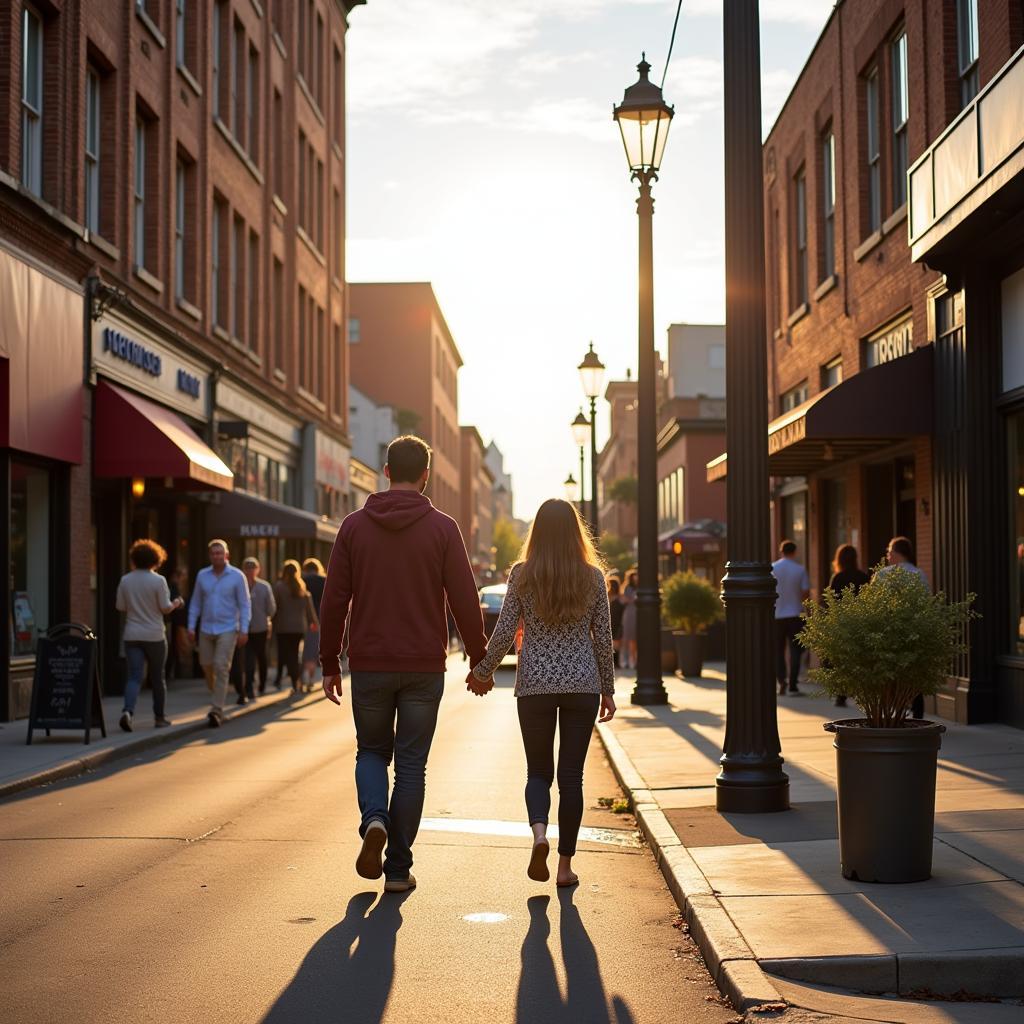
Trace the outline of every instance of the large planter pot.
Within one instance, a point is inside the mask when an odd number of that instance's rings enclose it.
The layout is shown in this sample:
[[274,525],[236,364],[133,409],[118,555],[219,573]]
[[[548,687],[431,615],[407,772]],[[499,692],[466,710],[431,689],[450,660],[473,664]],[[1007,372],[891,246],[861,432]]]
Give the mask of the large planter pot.
[[673,630],[662,626],[661,631],[661,670],[665,673],[674,673],[677,666],[677,659],[676,650],[673,639]]
[[911,722],[900,728],[871,728],[862,720],[843,720],[824,724],[826,730],[833,733],[837,759],[838,816],[842,876],[862,882],[903,883],[927,880],[931,876],[937,755],[945,725],[929,722]]
[[701,634],[689,634],[678,630],[673,633],[679,672],[686,677],[700,677],[702,673],[705,644],[705,636]]

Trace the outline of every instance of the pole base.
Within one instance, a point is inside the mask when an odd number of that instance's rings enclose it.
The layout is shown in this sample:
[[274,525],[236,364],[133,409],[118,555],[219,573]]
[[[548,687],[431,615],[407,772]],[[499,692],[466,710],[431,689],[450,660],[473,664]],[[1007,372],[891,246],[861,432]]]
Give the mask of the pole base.
[[785,773],[779,772],[779,778],[752,785],[748,782],[740,784],[724,778],[720,774],[716,779],[716,809],[721,813],[772,813],[790,810],[789,781]]
[[664,705],[668,703],[668,695],[661,678],[657,677],[653,679],[638,678],[630,700],[632,704],[645,706]]

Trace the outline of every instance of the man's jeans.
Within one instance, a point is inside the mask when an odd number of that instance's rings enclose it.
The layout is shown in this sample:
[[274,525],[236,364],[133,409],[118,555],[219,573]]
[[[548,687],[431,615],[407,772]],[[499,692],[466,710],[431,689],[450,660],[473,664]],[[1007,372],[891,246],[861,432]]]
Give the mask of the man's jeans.
[[204,670],[213,674],[213,691],[211,701],[212,709],[222,712],[226,700],[230,671],[238,634],[235,630],[219,634],[199,633],[199,661]]
[[[383,872],[389,878],[407,878],[412,865],[412,845],[418,832],[424,801],[426,765],[444,686],[444,673],[355,672],[351,678],[353,712],[357,735],[356,784],[361,815],[360,836],[372,819],[379,819],[388,830],[388,842]],[[395,763],[393,792],[388,800],[388,767],[393,757]]]

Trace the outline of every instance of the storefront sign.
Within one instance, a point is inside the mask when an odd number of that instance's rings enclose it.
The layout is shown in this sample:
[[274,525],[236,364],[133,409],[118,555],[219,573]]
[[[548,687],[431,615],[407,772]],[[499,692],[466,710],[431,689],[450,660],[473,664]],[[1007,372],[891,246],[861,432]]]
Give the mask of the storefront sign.
[[93,329],[92,356],[94,369],[114,381],[198,420],[207,420],[206,390],[210,370],[115,311],[109,311]]
[[913,350],[913,333],[912,318],[908,316],[897,323],[887,327],[868,338],[865,344],[865,362],[868,367],[877,366],[908,354]]
[[315,481],[341,493],[347,493],[349,488],[349,471],[350,449],[319,430],[315,430]]
[[797,418],[787,423],[768,434],[768,443],[769,455],[774,454],[803,439],[806,435],[806,415],[801,415]]
[[239,535],[242,537],[257,538],[276,538],[280,536],[280,528],[279,524],[260,523],[261,524],[246,523],[242,523],[239,528]]

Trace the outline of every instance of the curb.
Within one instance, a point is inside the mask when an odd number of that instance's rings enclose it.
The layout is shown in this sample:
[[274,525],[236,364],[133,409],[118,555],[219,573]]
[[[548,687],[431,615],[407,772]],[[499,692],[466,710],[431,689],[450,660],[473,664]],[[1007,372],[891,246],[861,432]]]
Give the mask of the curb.
[[[0,783],[0,800],[22,791],[80,775],[109,763],[179,739],[201,731],[207,731],[209,727],[205,716],[198,720],[147,734],[122,745],[99,750],[22,777]],[[228,719],[228,723],[261,710],[268,711],[282,707],[288,710],[307,706],[325,698],[319,690],[296,701],[280,698],[271,702],[255,703],[251,702],[233,712]]]
[[657,863],[716,984],[737,1010],[742,1012],[766,1004],[785,1004],[783,998],[764,971],[718,899],[705,876],[678,837],[623,747],[609,727],[598,723],[597,729],[614,775],[628,798],[640,828],[654,855]]

